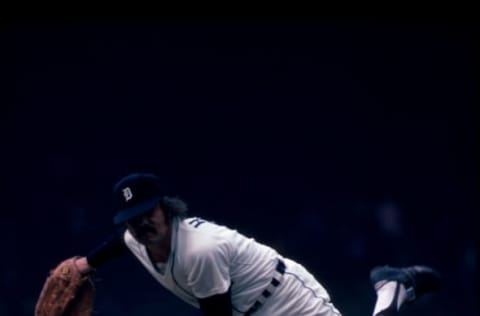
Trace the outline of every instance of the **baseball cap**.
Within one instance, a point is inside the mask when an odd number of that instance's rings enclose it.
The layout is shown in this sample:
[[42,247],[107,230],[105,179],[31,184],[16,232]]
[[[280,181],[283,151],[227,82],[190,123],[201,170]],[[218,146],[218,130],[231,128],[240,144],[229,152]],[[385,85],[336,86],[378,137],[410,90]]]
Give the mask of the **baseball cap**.
[[148,173],[132,173],[119,180],[113,187],[115,215],[113,221],[115,225],[120,225],[135,217],[151,211],[163,197],[161,183],[160,179],[156,175]]

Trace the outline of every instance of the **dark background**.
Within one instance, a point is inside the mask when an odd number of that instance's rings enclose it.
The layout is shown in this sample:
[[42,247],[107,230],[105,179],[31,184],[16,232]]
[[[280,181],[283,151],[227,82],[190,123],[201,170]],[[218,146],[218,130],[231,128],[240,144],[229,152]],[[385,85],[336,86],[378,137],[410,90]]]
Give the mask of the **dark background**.
[[[32,315],[34,305],[49,270],[66,257],[86,253],[112,232],[110,194],[113,183],[129,172],[155,172],[164,179],[166,193],[186,199],[192,213],[231,227],[277,249],[283,255],[301,262],[320,280],[344,315],[371,315],[376,296],[368,280],[370,268],[378,264],[402,265],[429,264],[439,269],[445,282],[441,291],[405,308],[404,315],[478,315],[477,230],[478,213],[477,122],[473,106],[478,105],[478,26],[438,21],[404,21],[386,22],[355,20],[243,22],[171,21],[138,21],[84,21],[56,23],[21,22],[1,28],[3,86],[7,92],[2,107],[1,130],[3,171],[2,208],[0,315]],[[195,315],[199,313],[160,287],[131,256],[112,262],[98,272],[97,315]]]

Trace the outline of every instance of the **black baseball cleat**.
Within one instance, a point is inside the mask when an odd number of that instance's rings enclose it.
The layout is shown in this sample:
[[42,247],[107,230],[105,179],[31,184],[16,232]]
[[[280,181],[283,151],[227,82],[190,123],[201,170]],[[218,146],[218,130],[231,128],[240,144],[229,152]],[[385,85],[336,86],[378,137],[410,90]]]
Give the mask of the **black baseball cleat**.
[[389,281],[396,281],[404,285],[407,295],[406,302],[411,302],[425,294],[437,290],[440,286],[440,276],[438,272],[432,268],[427,266],[414,266],[403,268],[398,268],[387,266],[379,266],[372,269],[370,273],[370,279],[372,284],[375,288],[377,290]]

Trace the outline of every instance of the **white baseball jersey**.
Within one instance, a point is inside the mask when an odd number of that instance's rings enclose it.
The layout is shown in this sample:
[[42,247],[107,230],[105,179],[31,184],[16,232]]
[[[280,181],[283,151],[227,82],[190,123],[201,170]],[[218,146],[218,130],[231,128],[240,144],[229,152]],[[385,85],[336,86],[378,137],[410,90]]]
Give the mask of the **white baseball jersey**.
[[171,252],[167,263],[155,265],[150,259],[144,245],[138,243],[128,230],[124,234],[126,245],[158,282],[177,296],[195,307],[199,307],[198,299],[224,293],[231,289],[232,315],[243,315],[258,300],[262,293],[271,283],[278,260],[282,259],[286,264],[286,270],[279,284],[254,315],[283,316],[332,316],[340,314],[331,303],[327,291],[301,265],[291,260],[283,258],[273,249],[241,234],[235,230],[195,217],[179,220],[174,218],[172,231]]

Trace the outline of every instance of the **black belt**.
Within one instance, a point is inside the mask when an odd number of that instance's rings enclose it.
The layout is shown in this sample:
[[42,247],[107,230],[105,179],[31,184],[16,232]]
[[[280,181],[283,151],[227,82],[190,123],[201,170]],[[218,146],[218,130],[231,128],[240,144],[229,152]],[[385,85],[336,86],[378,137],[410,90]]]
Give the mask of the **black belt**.
[[263,291],[261,295],[256,301],[244,315],[248,316],[252,314],[258,310],[264,303],[267,298],[272,295],[273,292],[278,286],[281,282],[281,280],[285,272],[286,266],[284,262],[280,259],[279,258],[276,266],[275,273],[275,274],[267,288]]

